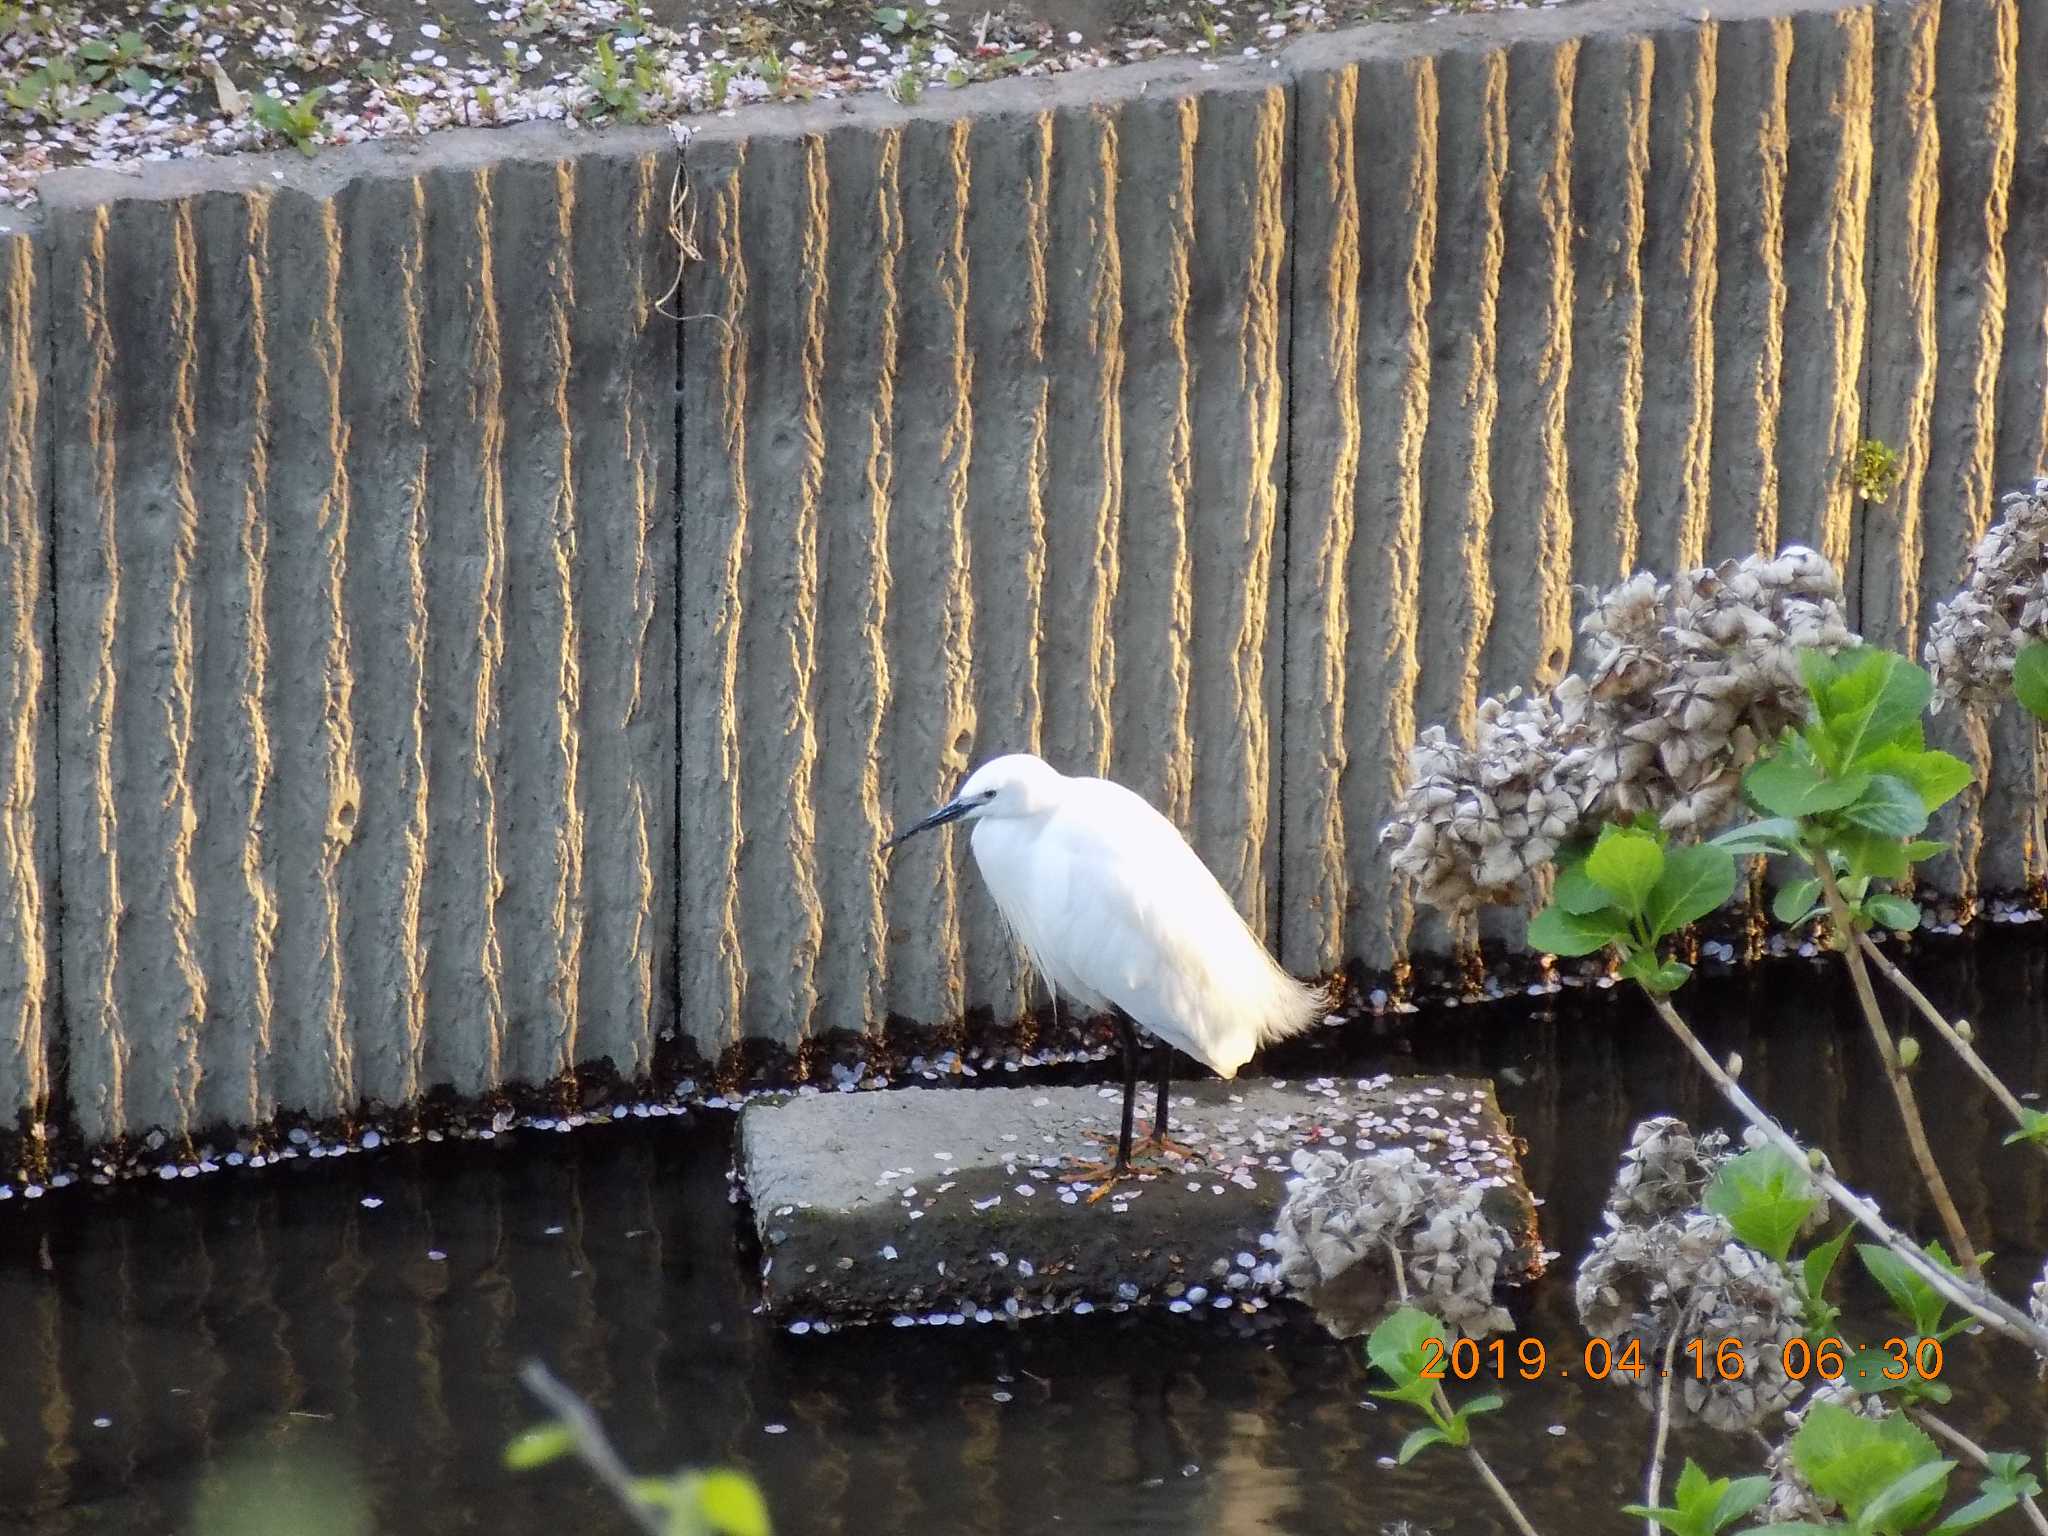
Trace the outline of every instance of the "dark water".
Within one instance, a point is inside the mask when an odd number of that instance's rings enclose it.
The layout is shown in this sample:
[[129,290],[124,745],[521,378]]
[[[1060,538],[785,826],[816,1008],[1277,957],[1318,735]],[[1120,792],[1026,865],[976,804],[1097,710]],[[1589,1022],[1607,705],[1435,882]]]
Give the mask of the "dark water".
[[[727,1191],[730,1120],[711,1117],[407,1149],[176,1183],[58,1194],[0,1217],[0,1528],[58,1534],[192,1531],[192,1497],[205,1468],[250,1447],[322,1457],[359,1479],[379,1532],[624,1531],[575,1468],[503,1473],[499,1448],[533,1416],[511,1375],[533,1353],[594,1400],[637,1469],[735,1462],[762,1478],[782,1532],[1371,1533],[1402,1519],[1444,1534],[1504,1528],[1451,1460],[1380,1468],[1410,1424],[1370,1405],[1360,1356],[1290,1307],[1256,1333],[1207,1316],[1085,1317],[976,1328],[869,1329],[793,1338],[752,1317],[751,1271]],[[1401,1021],[1405,1037],[1362,1024],[1285,1056],[1275,1072],[1420,1068],[1501,1074],[1500,1097],[1524,1136],[1550,1243],[1568,1256],[1518,1311],[1558,1359],[1578,1353],[1568,1285],[1630,1123],[1656,1110],[1720,1119],[1646,1009],[1621,991],[1430,1012]],[[1683,999],[1718,1049],[1741,1049],[1753,1093],[1822,1145],[1897,1218],[1929,1232],[1873,1059],[1829,970],[1794,960],[1695,985]],[[1649,1423],[1628,1394],[1575,1377],[1512,1385],[1484,1443],[1545,1534],[1641,1529],[1613,1511],[1638,1494]],[[2001,1144],[1994,1111],[1930,1041],[1922,1097],[1951,1183],[2007,1294],[2022,1294],[2048,1244],[2048,1162]],[[1977,1024],[1986,1053],[2017,1087],[2048,1082],[2048,956],[2039,924],[1916,957],[1929,991]],[[2048,1419],[2028,1360],[2008,1347],[1959,1338],[1949,1352],[1959,1422],[1996,1447],[2039,1449]],[[1677,1444],[1724,1473],[1753,1467],[1745,1443],[1703,1431]]]

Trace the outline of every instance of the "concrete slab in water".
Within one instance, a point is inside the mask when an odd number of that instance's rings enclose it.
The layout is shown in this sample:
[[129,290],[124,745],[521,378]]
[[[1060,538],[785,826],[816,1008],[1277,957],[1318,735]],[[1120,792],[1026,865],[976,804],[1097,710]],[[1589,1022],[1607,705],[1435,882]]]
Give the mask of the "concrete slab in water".
[[1204,1158],[1119,1187],[1115,1195],[1091,1207],[1071,1185],[1075,1161],[1099,1155],[1087,1132],[1115,1133],[1121,1090],[1093,1088],[902,1090],[756,1101],[741,1116],[739,1162],[764,1250],[764,1294],[770,1312],[787,1317],[823,1317],[970,1310],[1060,1310],[1078,1303],[1167,1302],[1201,1286],[1199,1306],[1266,1293],[1261,1235],[1271,1230],[1297,1148],[1318,1144],[1354,1154],[1407,1145],[1452,1174],[1488,1186],[1495,1219],[1523,1239],[1513,1270],[1533,1274],[1541,1265],[1534,1206],[1516,1161],[1513,1138],[1486,1082],[1460,1078],[1202,1082],[1175,1091],[1171,1131]]

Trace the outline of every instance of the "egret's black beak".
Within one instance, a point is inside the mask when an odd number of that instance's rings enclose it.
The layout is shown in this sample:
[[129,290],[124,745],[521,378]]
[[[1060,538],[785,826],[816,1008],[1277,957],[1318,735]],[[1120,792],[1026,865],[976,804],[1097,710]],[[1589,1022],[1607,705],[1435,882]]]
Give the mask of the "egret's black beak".
[[885,851],[894,849],[915,835],[955,821],[974,808],[976,802],[964,801],[956,798],[900,833],[884,844]]

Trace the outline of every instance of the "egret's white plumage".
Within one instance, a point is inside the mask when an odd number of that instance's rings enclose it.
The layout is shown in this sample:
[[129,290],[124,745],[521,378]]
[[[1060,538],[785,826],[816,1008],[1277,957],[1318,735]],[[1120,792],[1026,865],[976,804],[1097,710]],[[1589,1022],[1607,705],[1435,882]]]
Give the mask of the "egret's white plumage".
[[1323,999],[1283,970],[1247,926],[1227,894],[1171,822],[1134,792],[1104,779],[1064,776],[1034,755],[1020,754],[993,759],[974,772],[951,803],[903,835],[951,820],[971,820],[975,860],[1001,912],[1050,986],[1086,1008],[1121,1008],[1138,1026],[1229,1079],[1263,1046],[1301,1032],[1318,1018]]

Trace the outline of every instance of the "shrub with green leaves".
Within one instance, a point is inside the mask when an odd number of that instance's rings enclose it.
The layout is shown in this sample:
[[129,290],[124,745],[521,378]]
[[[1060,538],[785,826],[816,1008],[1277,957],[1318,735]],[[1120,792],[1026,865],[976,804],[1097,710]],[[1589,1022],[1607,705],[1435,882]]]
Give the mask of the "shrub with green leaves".
[[[667,1478],[641,1477],[631,1481],[630,1496],[639,1507],[658,1514],[667,1536],[772,1536],[768,1507],[756,1482],[743,1473],[728,1469],[683,1472]],[[511,1440],[503,1454],[507,1467],[518,1471],[533,1470],[577,1451],[577,1432],[569,1423],[553,1422],[532,1427]]]
[[1611,947],[1622,960],[1622,973],[1658,995],[1675,990],[1691,974],[1689,965],[1660,957],[1660,943],[1723,905],[1734,891],[1737,876],[1733,855],[1712,843],[1672,846],[1653,818],[1644,816],[1627,826],[1608,826],[1592,846],[1563,855],[1553,900],[1529,925],[1529,943],[1557,956],[1577,956]]
[[[1776,748],[1747,771],[1742,785],[1747,799],[1770,818],[1718,839],[1723,845],[1829,861],[1829,873],[1839,872],[1842,896],[1859,925],[1913,926],[1918,916],[1908,902],[1871,891],[1871,881],[1903,879],[1912,864],[1941,851],[1944,845],[1921,837],[1933,813],[1973,782],[1973,769],[1952,754],[1925,746],[1923,718],[1934,692],[1930,676],[1901,655],[1869,647],[1834,656],[1803,652],[1802,668],[1814,713],[1807,725],[1787,732]],[[1821,881],[1779,900],[1779,915],[1802,921],[1819,901]]]
[[1674,1536],[1714,1536],[1755,1509],[1770,1495],[1770,1479],[1762,1475],[1738,1479],[1712,1478],[1688,1457],[1677,1483],[1673,1506],[1625,1505],[1624,1514],[1651,1521]]
[[1479,1396],[1454,1410],[1442,1391],[1439,1380],[1424,1374],[1432,1358],[1431,1341],[1437,1343],[1434,1357],[1441,1360],[1443,1344],[1448,1335],[1444,1324],[1431,1314],[1411,1306],[1401,1306],[1375,1328],[1367,1340],[1367,1357],[1392,1382],[1392,1387],[1372,1391],[1374,1396],[1408,1404],[1422,1411],[1430,1422],[1408,1435],[1397,1455],[1397,1461],[1405,1465],[1424,1449],[1440,1443],[1463,1449],[1470,1445],[1470,1419],[1500,1409],[1504,1400],[1498,1395]]
[[1958,1536],[2041,1491],[2037,1480],[2025,1470],[2026,1458],[2012,1455],[1992,1457],[1978,1495],[1943,1517],[1940,1512],[1956,1462],[1943,1458],[1929,1435],[1902,1415],[1869,1418],[1834,1402],[1818,1402],[1808,1409],[1790,1445],[1791,1461],[1813,1492],[1841,1512],[1843,1522],[1791,1521],[1757,1528],[1774,1536],[1804,1536],[1823,1531],[1846,1530],[1858,1536]]

